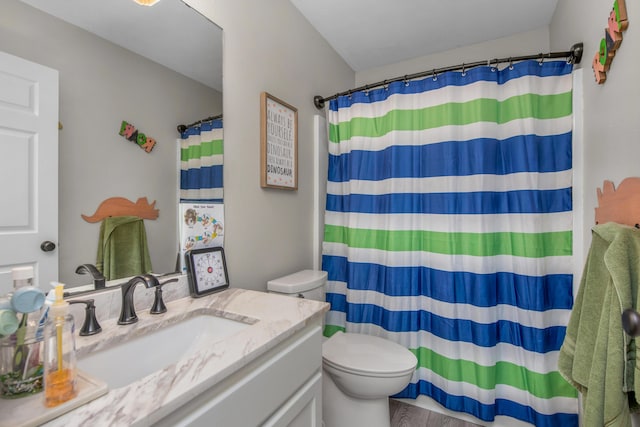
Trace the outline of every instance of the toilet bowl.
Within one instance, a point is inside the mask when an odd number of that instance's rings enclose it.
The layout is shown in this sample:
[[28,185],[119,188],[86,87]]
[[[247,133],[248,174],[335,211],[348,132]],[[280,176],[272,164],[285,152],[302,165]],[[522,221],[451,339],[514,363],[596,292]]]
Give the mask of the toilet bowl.
[[414,354],[394,342],[378,337],[360,334],[338,332],[323,343],[323,417],[326,427],[341,427],[360,425],[370,427],[388,427],[390,418],[388,396],[398,393],[405,388],[410,381],[417,365],[417,360]]
[[[380,337],[354,333],[338,332],[323,342],[322,350],[323,370],[322,380],[323,388],[323,420],[325,427],[351,427],[356,426],[379,427],[390,427],[390,422],[388,397],[401,391],[408,385],[417,365],[417,360],[414,354],[401,345]],[[304,270],[266,283],[268,291],[297,297],[324,300],[324,288],[327,278],[326,271]]]

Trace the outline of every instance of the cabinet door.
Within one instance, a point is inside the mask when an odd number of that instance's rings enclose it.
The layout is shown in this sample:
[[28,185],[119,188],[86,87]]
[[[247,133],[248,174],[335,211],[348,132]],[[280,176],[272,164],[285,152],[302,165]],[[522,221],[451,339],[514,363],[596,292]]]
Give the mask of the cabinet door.
[[[303,417],[305,413],[304,407],[295,406],[298,399],[302,405],[305,396],[311,396],[305,392],[306,388],[312,389],[316,399],[309,408],[319,421],[316,425],[298,422],[292,426],[321,426],[321,387],[319,380],[315,390],[316,378],[321,380],[321,349],[322,343],[321,328],[319,322],[309,326],[271,350],[264,355],[209,389],[196,396],[186,404],[158,420],[153,427],[176,427],[180,426],[199,427],[253,427],[265,425],[265,420],[276,420],[276,414],[282,413],[282,420],[289,419],[288,423],[293,421],[296,411]],[[282,409],[291,404],[291,410]],[[271,423],[271,425],[288,425]],[[288,412],[294,415],[288,416]]]
[[264,427],[322,427],[322,380],[321,373],[318,372],[286,402],[281,406],[277,412],[264,423]]

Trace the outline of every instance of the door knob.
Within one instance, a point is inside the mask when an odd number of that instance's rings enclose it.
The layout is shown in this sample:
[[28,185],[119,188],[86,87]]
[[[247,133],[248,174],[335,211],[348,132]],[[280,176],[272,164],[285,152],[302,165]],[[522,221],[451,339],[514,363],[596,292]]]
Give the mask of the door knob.
[[54,243],[50,241],[43,241],[40,247],[42,251],[47,252],[53,251],[56,247],[55,243]]

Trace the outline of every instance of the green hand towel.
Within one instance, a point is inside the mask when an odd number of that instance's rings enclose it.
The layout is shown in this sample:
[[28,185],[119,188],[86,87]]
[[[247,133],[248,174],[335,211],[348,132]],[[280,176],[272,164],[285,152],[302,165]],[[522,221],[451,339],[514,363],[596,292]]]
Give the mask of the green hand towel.
[[616,426],[627,427],[631,425],[629,404],[630,396],[627,392],[634,391],[634,385],[640,386],[640,379],[634,380],[634,369],[636,362],[635,346],[622,328],[621,314],[624,309],[637,306],[637,288],[640,278],[640,230],[615,223],[609,223],[595,226],[592,231],[592,242],[578,292],[566,332],[565,339],[559,354],[558,367],[560,372],[583,396],[583,425],[587,427]]
[[101,223],[96,266],[103,274],[107,280],[133,276],[146,273],[150,273],[152,269],[143,219],[135,216],[106,217]]

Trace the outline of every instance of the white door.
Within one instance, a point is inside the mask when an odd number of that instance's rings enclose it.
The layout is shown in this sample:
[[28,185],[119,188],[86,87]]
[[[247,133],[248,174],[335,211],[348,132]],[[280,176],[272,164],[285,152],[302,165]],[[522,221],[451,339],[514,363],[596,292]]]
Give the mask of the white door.
[[0,296],[12,288],[11,267],[33,265],[36,285],[48,292],[50,281],[58,279],[58,252],[56,247],[58,240],[58,75],[57,71],[0,51]]

